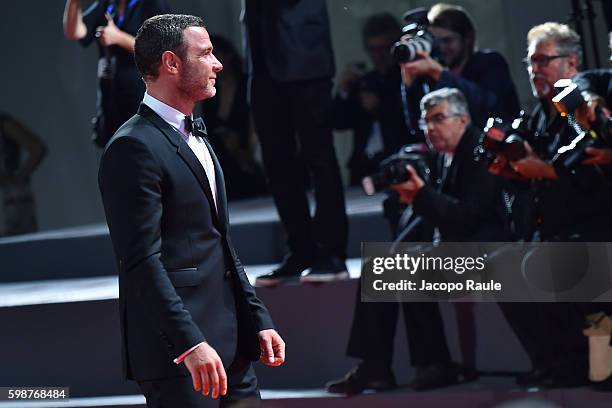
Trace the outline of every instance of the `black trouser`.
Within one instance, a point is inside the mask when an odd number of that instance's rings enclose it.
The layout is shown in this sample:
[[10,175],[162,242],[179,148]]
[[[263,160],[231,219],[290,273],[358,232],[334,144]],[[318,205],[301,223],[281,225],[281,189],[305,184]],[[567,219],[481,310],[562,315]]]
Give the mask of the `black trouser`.
[[[362,359],[371,366],[383,369],[391,367],[395,334],[400,304],[396,303],[360,302],[360,284],[358,290],[355,311],[348,347],[347,354],[351,357]],[[403,302],[402,306],[412,366],[425,366],[436,363],[450,363],[450,354],[448,348],[442,319],[438,303],[417,303]]]
[[585,369],[587,362],[587,353],[588,343],[582,332],[585,314],[583,305],[578,303],[500,303],[499,305],[507,320],[530,358],[534,368],[550,368],[559,367],[569,369]]
[[[253,77],[251,101],[255,125],[261,144],[263,160],[270,189],[287,236],[287,243],[292,254],[311,259],[317,250],[345,258],[348,225],[343,188],[333,142],[331,115],[331,82],[329,78],[281,83],[263,75]],[[315,216],[311,217],[301,171],[304,162],[310,174],[316,202]]]
[[146,399],[148,408],[211,408],[215,407],[256,408],[261,407],[261,401],[255,373],[250,361],[243,358],[236,358],[226,372],[228,380],[228,391],[226,395],[216,399],[212,399],[209,393],[206,397],[194,390],[191,376],[149,381],[139,381],[138,383]]

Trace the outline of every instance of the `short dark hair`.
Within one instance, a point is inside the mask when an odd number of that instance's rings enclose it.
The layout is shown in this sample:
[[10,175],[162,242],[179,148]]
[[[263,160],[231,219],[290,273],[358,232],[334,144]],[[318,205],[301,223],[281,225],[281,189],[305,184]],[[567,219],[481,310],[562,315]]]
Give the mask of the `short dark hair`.
[[142,77],[154,79],[158,77],[162,54],[166,51],[171,51],[183,58],[184,54],[183,31],[189,27],[205,27],[204,22],[202,18],[190,15],[166,14],[152,17],[146,20],[138,31],[135,40],[135,49],[134,56],[136,65]]
[[372,15],[366,19],[363,25],[361,34],[364,42],[369,38],[381,35],[388,35],[393,38],[394,41],[399,39],[402,33],[401,25],[393,15],[387,12],[383,12]]

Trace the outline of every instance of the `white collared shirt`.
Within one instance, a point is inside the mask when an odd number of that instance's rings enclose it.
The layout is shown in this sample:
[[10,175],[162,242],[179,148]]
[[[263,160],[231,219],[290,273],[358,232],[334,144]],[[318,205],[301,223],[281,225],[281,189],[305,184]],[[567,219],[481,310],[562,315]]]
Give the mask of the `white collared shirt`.
[[194,136],[191,132],[187,132],[185,128],[185,115],[181,112],[157,99],[145,92],[143,100],[143,103],[149,107],[178,132],[196,156],[201,164],[207,176],[215,205],[215,208],[218,212],[216,181],[214,163],[211,155],[203,139],[199,136]]
[[[185,115],[181,112],[151,96],[146,91],[142,102],[149,107],[180,134],[182,138],[188,145],[196,156],[201,164],[207,176],[217,212],[217,199],[216,180],[213,160],[211,154],[202,138],[198,136],[194,136],[191,132],[187,132],[185,128]],[[176,365],[182,363],[186,356],[203,343],[199,343],[189,349],[173,360]]]

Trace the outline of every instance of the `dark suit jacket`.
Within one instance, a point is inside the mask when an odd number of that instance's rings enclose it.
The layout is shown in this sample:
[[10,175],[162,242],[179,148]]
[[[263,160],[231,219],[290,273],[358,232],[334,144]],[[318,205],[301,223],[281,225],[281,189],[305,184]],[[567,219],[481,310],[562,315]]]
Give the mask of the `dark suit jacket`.
[[439,89],[444,87],[459,88],[467,98],[473,124],[479,128],[483,127],[488,117],[495,116],[510,120],[519,115],[520,105],[517,92],[513,82],[507,62],[502,55],[493,50],[481,50],[474,53],[469,59],[460,76],[456,76],[446,70],[441,75],[440,80],[436,82],[434,88]]
[[190,375],[184,365],[175,365],[172,360],[196,344],[205,340],[217,350],[226,368],[231,363],[237,350],[245,357],[255,360],[259,359],[258,331],[274,327],[268,312],[255,294],[231,242],[223,176],[215,155],[210,148],[215,166],[219,212],[215,211],[211,190],[203,168],[195,155],[177,131],[145,105],[141,105],[138,113],[121,127],[109,143],[101,159],[99,183],[110,233],[119,268],[120,310],[124,374],[130,379],[147,380]]
[[[474,150],[478,144],[479,132],[475,127],[468,127],[457,147],[451,165],[443,175],[439,169],[434,170],[440,181],[437,185],[428,184],[421,189],[414,198],[413,207],[415,215],[423,218],[422,230],[427,231],[429,240],[434,226],[439,229],[442,240],[448,242],[490,242],[510,240],[502,194],[502,179],[489,174],[486,160],[475,161]],[[422,240],[425,235],[422,232],[417,240]]]
[[274,79],[282,82],[332,77],[335,71],[334,60],[327,9],[325,0],[243,0],[243,10],[241,18],[245,28],[247,65],[247,73],[258,75],[266,72]]

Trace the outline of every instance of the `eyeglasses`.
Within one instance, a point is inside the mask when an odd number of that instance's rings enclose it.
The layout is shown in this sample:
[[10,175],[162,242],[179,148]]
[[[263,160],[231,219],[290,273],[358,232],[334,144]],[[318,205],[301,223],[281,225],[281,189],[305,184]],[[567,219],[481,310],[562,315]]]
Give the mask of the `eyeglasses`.
[[421,130],[426,130],[428,125],[429,124],[438,125],[440,124],[448,118],[461,116],[457,114],[450,114],[440,113],[428,118],[424,118],[420,119],[418,123]]
[[561,55],[554,55],[550,56],[546,55],[534,55],[529,58],[525,58],[521,61],[528,67],[536,65],[540,67],[544,67],[548,66],[551,61],[560,58],[564,58],[569,56],[569,54],[563,54]]

